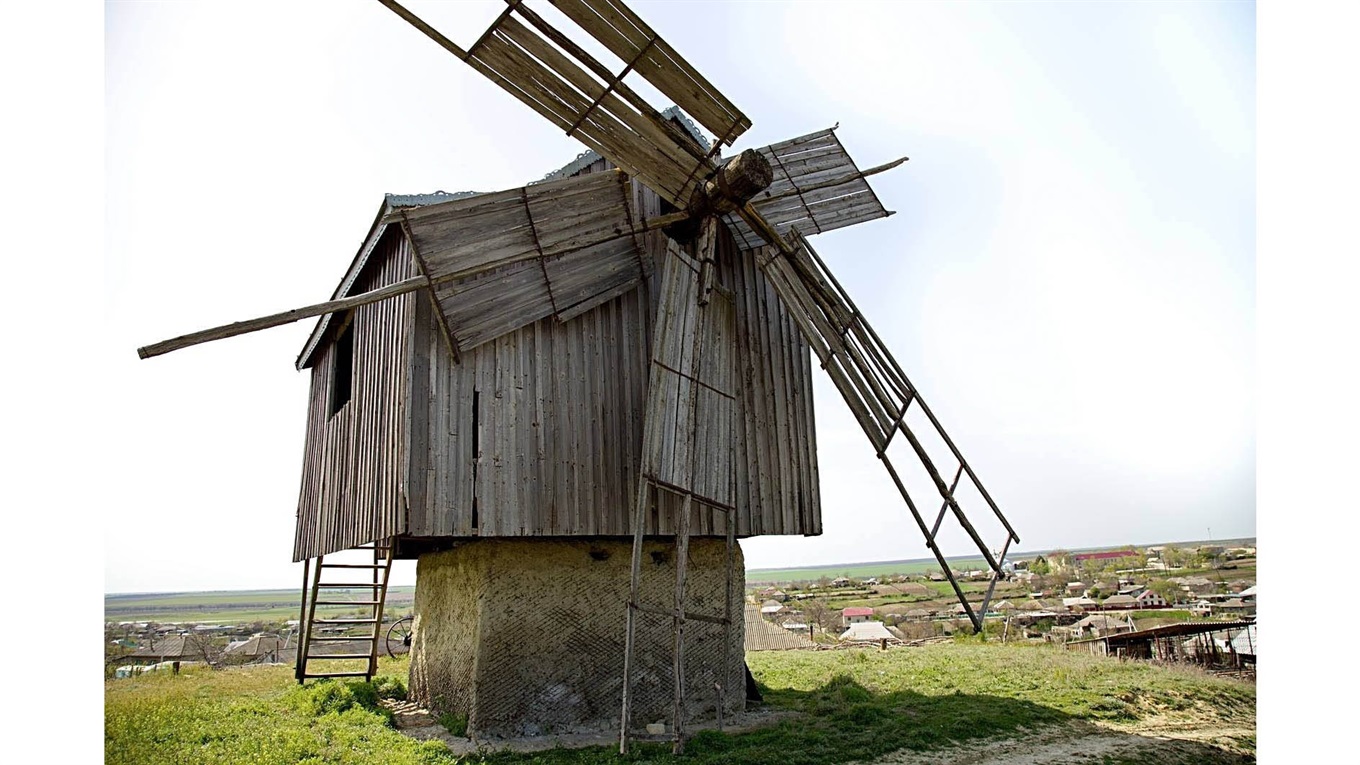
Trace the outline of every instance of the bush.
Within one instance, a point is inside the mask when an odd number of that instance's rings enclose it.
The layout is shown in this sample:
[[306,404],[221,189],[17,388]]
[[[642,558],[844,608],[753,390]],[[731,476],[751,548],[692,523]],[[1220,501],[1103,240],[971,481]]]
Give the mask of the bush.
[[287,701],[292,707],[306,714],[318,717],[327,714],[338,714],[356,707],[372,712],[383,714],[388,711],[378,705],[379,693],[373,682],[353,681],[343,683],[328,679],[310,685],[297,687],[288,692]]
[[374,684],[378,697],[382,699],[405,700],[407,697],[407,689],[402,679],[395,676],[381,676],[374,679]]
[[452,735],[458,737],[466,737],[468,720],[466,716],[458,716],[446,711],[438,719],[438,723],[446,729]]

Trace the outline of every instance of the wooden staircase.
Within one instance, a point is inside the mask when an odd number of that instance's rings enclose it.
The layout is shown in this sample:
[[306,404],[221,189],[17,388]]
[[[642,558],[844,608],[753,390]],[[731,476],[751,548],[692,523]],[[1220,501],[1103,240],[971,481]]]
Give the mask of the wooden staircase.
[[[301,618],[301,638],[298,649],[295,676],[300,684],[311,678],[362,677],[368,681],[376,672],[383,611],[393,559],[392,545],[376,543],[362,546],[305,561]],[[317,618],[318,606],[343,606],[353,610],[367,609],[368,614]],[[328,653],[319,646],[329,643],[351,643],[364,642],[368,649],[362,653],[352,652]],[[336,666],[334,662],[366,660],[365,670],[355,670]],[[345,596],[354,589],[363,592],[361,599],[350,599]],[[368,626],[370,631],[354,634],[349,631]]]

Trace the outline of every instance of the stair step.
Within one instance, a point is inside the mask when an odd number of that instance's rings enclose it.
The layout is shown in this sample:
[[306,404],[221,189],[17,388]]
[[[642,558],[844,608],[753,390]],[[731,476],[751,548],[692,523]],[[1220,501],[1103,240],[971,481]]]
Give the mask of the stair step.
[[372,600],[374,601],[327,601],[319,600],[314,603],[319,606],[334,605],[374,606],[379,605],[382,601]]

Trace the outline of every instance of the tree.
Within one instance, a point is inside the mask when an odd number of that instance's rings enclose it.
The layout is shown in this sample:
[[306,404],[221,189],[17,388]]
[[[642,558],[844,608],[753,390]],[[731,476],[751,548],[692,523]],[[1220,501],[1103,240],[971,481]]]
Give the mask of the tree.
[[204,632],[193,631],[186,635],[185,644],[185,654],[193,656],[195,660],[203,661],[215,669],[221,668],[223,661],[225,646],[217,639]]
[[1159,579],[1150,583],[1147,589],[1164,599],[1169,604],[1174,604],[1182,597],[1182,591],[1178,585],[1166,579]]
[[1071,565],[1071,556],[1069,552],[1065,550],[1059,549],[1050,552],[1047,558],[1054,570],[1058,570],[1066,568]]
[[1038,555],[1029,569],[1038,576],[1047,576],[1051,571],[1051,567],[1047,560],[1043,555]]
[[812,598],[804,601],[801,605],[808,623],[816,625],[824,631],[836,631],[840,625],[840,612],[831,608],[824,598]]

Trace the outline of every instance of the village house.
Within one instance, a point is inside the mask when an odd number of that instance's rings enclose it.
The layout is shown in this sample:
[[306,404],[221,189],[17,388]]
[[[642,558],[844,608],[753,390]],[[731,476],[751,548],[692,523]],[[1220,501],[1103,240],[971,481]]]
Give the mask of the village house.
[[1144,590],[1135,596],[1138,608],[1164,608],[1170,605],[1166,599],[1152,590]]
[[1098,604],[1091,599],[1084,596],[1076,597],[1064,597],[1062,600],[1063,608],[1070,612],[1083,612],[1098,609]]
[[1250,616],[1254,616],[1256,612],[1256,606],[1254,602],[1250,603],[1245,602],[1242,598],[1232,598],[1211,606],[1211,613],[1215,615],[1230,616],[1236,618],[1240,618]]
[[1084,562],[1096,562],[1121,559],[1131,557],[1141,557],[1136,550],[1131,549],[1082,553],[1074,554],[1072,557],[1074,564],[1079,565]]
[[1116,594],[1107,598],[1101,603],[1101,607],[1105,610],[1133,609],[1138,607],[1138,601],[1132,596],[1121,594]]
[[874,614],[873,608],[867,607],[847,607],[842,610],[842,617],[843,625],[848,627],[853,624],[870,621]]
[[886,626],[879,622],[869,621],[867,622],[857,622],[852,624],[839,636],[839,640],[849,642],[879,642],[886,640],[896,642],[899,638],[891,633]]
[[1194,577],[1173,577],[1167,580],[1177,585],[1187,594],[1203,596],[1216,592],[1217,588],[1216,584],[1207,578],[1198,576]]
[[225,649],[224,653],[228,660],[234,662],[263,662],[276,663],[288,661],[295,656],[294,649],[286,649],[286,641],[277,635],[266,633],[256,633],[248,639],[230,642]]
[[831,586],[841,588],[850,586],[851,582],[849,578],[845,577],[839,577],[831,581]]
[[761,607],[760,612],[763,617],[767,618],[771,618],[783,612],[785,608],[780,602],[771,599],[764,602]]
[[1052,633],[1055,639],[1061,639],[1070,641],[1091,638],[1096,638],[1133,631],[1135,626],[1129,621],[1101,614],[1093,614],[1069,626],[1063,627],[1054,627]]

